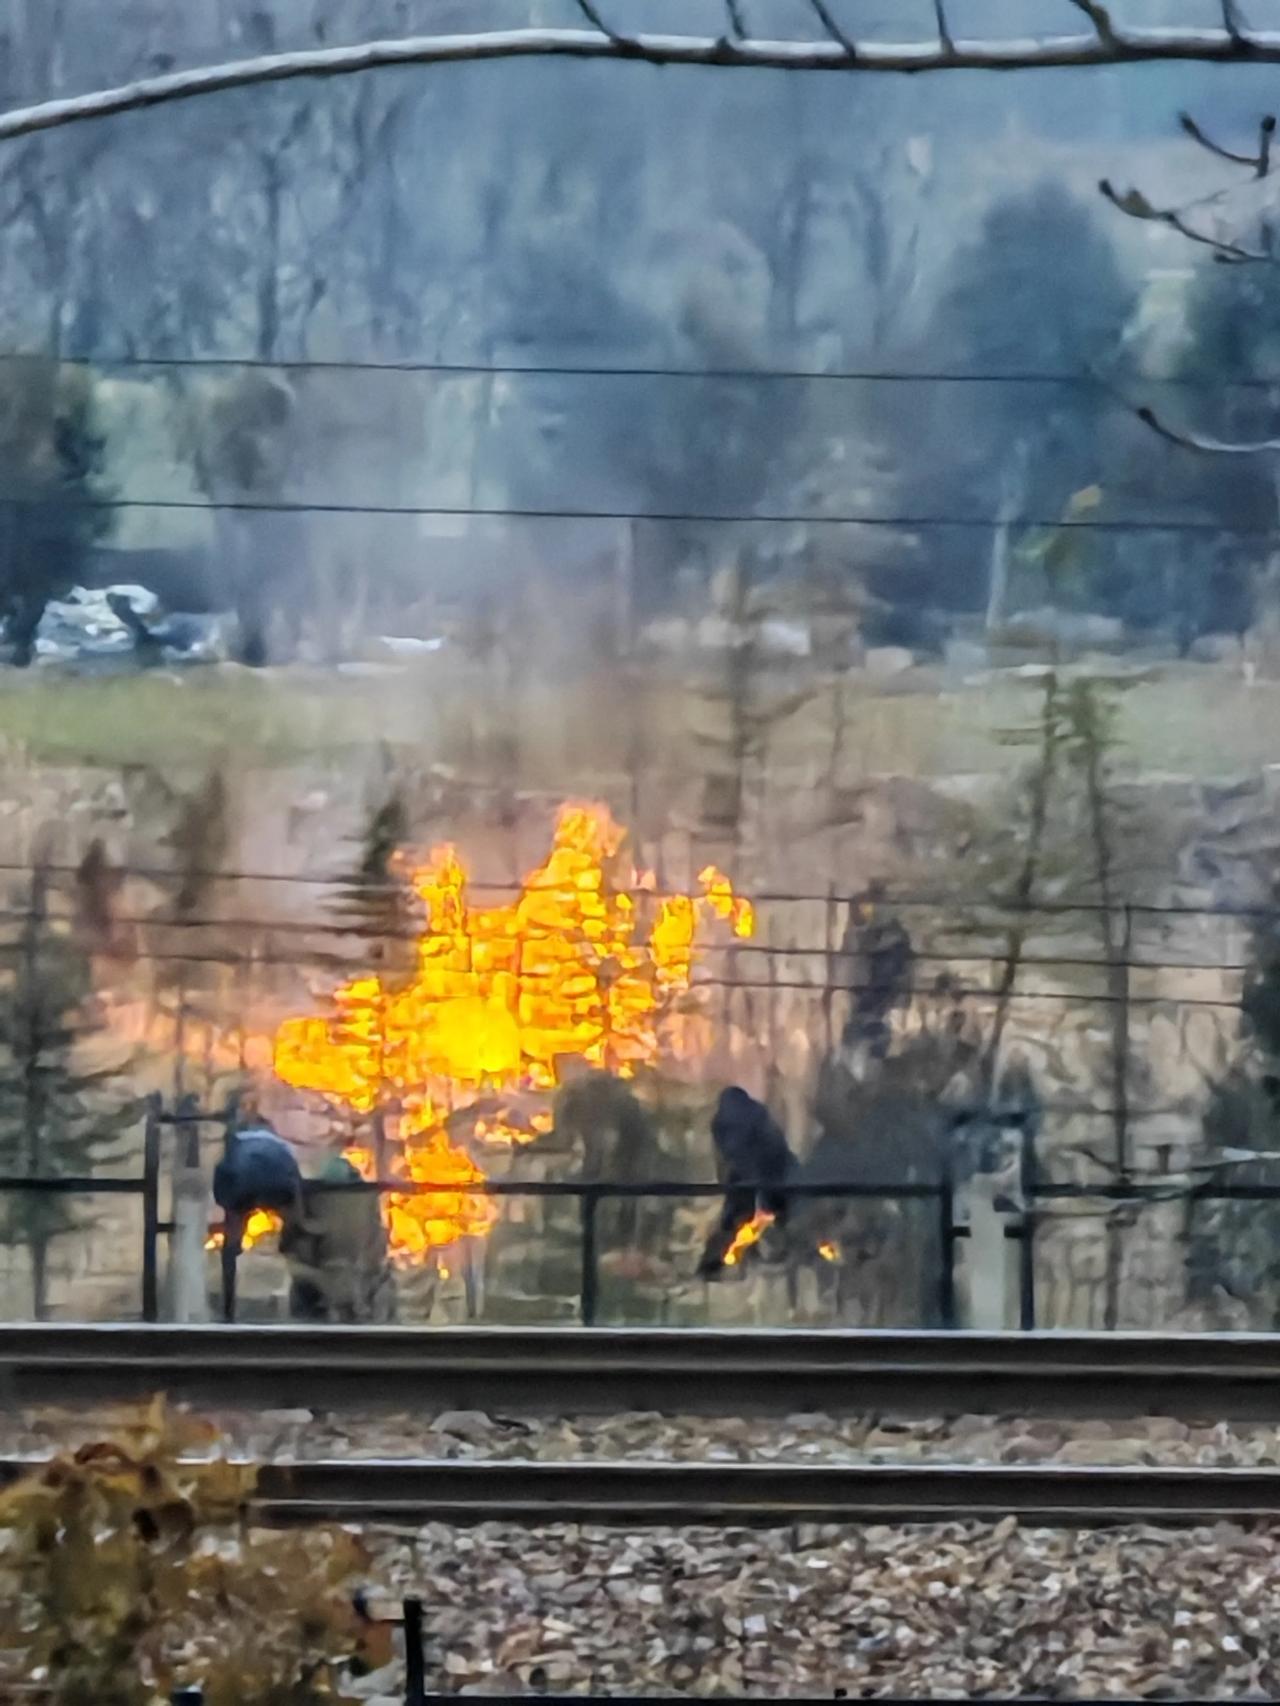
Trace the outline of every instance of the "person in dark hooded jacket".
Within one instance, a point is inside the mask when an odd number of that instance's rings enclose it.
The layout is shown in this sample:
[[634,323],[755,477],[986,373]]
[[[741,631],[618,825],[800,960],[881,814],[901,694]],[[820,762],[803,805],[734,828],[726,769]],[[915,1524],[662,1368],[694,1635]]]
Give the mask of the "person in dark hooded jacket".
[[719,1223],[708,1239],[698,1271],[704,1278],[719,1272],[739,1230],[763,1210],[779,1227],[786,1223],[788,1204],[787,1192],[773,1188],[784,1185],[794,1174],[798,1164],[784,1134],[765,1105],[735,1085],[722,1091],[711,1125],[719,1178],[726,1187]]
[[265,1125],[241,1129],[229,1128],[223,1154],[213,1172],[213,1193],[216,1204],[223,1210],[225,1225],[222,1256],[224,1318],[234,1320],[236,1264],[242,1249],[245,1225],[250,1214],[256,1209],[269,1210],[288,1218],[302,1213],[302,1177],[296,1158],[286,1141]]

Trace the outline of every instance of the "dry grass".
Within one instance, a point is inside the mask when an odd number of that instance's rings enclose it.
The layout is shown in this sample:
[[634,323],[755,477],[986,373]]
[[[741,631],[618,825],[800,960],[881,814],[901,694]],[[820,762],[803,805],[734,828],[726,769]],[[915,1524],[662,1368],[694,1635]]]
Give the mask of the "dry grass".
[[[617,773],[637,758],[661,770],[681,769],[724,719],[725,708],[703,689],[643,675],[552,683],[525,659],[500,694],[474,665],[443,659],[400,671],[366,672],[294,668],[254,672],[230,666],[200,671],[78,678],[44,672],[0,672],[0,738],[26,749],[38,761],[120,767],[252,754],[255,764],[282,765],[386,742],[428,762],[467,763],[471,751],[508,736],[521,785],[564,785],[581,772]],[[813,694],[768,732],[769,768],[805,771],[816,781],[830,758],[837,705],[842,709],[841,780],[892,774],[928,779],[962,773],[996,774],[1016,767],[1026,755],[1000,743],[1000,732],[1035,721],[1039,683],[1011,677],[949,691],[924,673],[883,687],[856,675],[816,684]],[[1236,675],[1210,667],[1176,666],[1130,690],[1121,700],[1121,768],[1211,780],[1254,772],[1280,760],[1274,729],[1280,716],[1280,682],[1247,685]]]

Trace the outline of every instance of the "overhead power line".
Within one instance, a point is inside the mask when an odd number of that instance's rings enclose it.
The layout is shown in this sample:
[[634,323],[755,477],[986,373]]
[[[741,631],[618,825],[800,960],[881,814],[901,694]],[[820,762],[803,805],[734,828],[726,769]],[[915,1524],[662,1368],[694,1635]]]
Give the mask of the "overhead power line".
[[[1152,520],[1099,518],[873,515],[838,512],[754,512],[671,510],[634,510],[557,507],[418,505],[279,500],[162,499],[138,497],[113,497],[59,502],[58,510],[184,512],[341,515],[478,520],[647,522],[683,525],[755,525],[864,527],[905,531],[950,528],[986,531],[1005,526],[1106,534],[1197,534],[1209,536],[1272,537],[1280,528],[1280,522],[1262,524],[1182,519]],[[0,508],[48,508],[49,500],[0,496]]]
[[[1162,1007],[1240,1011],[1241,999],[1166,992],[1114,992],[1054,988],[1040,989],[948,982],[942,988],[932,984],[895,986],[895,996],[917,1000],[949,1002],[972,1000],[1039,1002],[1081,1006]],[[104,961],[116,958],[123,964],[214,965],[237,971],[273,967],[312,972],[319,966],[331,965],[333,957],[269,951],[211,952],[142,948],[100,955]],[[806,993],[816,996],[869,994],[884,997],[887,985],[877,982],[703,974],[692,977],[690,988],[696,991]],[[530,969],[518,973],[523,984],[556,983],[561,971]],[[0,960],[31,951],[20,942],[0,943]],[[475,999],[468,991],[435,995],[432,1000],[438,1004]]]
[[[419,943],[430,928],[425,920],[415,929],[371,929],[358,919],[324,918],[312,920],[191,916],[172,918],[157,914],[116,914],[111,917],[112,929],[146,930],[153,933],[191,931],[248,932],[264,937],[336,937],[380,944]],[[1148,972],[1248,974],[1255,969],[1249,962],[1180,960],[1127,957],[1116,959],[1067,952],[1019,955],[1018,970],[1084,970],[1106,973],[1120,969]],[[727,941],[700,940],[696,946],[699,959],[711,954],[761,958],[768,961],[791,960],[854,961],[865,956],[860,946],[769,942],[750,938]],[[995,942],[981,950],[928,951],[912,947],[909,955],[914,964],[947,967],[1002,962],[1008,958],[1008,949]],[[564,932],[553,927],[523,930],[519,942],[533,946],[562,940]],[[0,925],[18,926],[45,920],[43,915],[15,909],[0,912]],[[329,955],[328,949],[302,949],[299,956],[310,959]],[[166,949],[173,958],[186,957],[184,948]],[[0,944],[0,950],[19,948],[21,943]],[[992,937],[998,936],[999,926],[990,926]],[[888,981],[872,987],[889,988]],[[644,891],[648,899],[662,898]]]
[[499,378],[632,379],[722,383],[865,383],[869,384],[1071,386],[1113,395],[1116,385],[1204,390],[1270,390],[1280,386],[1280,376],[1209,377],[1098,373],[1090,371],[972,370],[773,367],[692,367],[672,364],[586,365],[567,363],[374,359],[274,358],[227,356],[174,356],[61,354],[48,351],[0,351],[0,364],[52,363],[56,365],[130,372],[179,370],[366,373],[453,378]]
[[[1108,903],[1099,900],[1019,898],[959,891],[888,891],[873,897],[866,890],[797,891],[765,888],[751,890],[735,889],[736,896],[756,904],[820,904],[832,906],[866,905],[870,898],[879,912],[914,908],[943,909],[962,921],[950,924],[947,933],[953,935],[976,927],[967,914],[986,911],[1004,915],[1091,916],[1129,912],[1139,916],[1280,920],[1280,902],[1247,904],[1171,902],[1165,903],[1119,897]],[[396,880],[381,882],[357,881],[349,870],[320,873],[292,873],[231,869],[177,870],[165,867],[124,864],[112,866],[113,875],[161,882],[256,883],[357,890],[366,895],[404,893],[404,884]],[[512,894],[563,891],[563,882],[549,881],[545,883],[467,876],[467,889],[473,893]],[[38,869],[44,875],[75,878],[81,874],[81,864],[52,862],[39,864],[0,860],[0,876],[33,877]],[[639,890],[650,900],[669,898],[687,891],[658,887]],[[177,920],[148,921],[172,924]]]

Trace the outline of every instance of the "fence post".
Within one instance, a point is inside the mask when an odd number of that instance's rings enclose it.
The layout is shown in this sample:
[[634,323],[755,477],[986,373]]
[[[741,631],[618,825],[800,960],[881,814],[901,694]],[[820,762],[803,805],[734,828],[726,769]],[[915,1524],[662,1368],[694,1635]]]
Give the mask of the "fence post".
[[939,1267],[938,1308],[940,1323],[944,1329],[954,1329],[956,1325],[955,1284],[955,1258],[957,1245],[954,1208],[955,1198],[952,1158],[948,1146],[942,1154],[938,1194]]
[[177,1106],[177,1117],[187,1123],[177,1126],[171,1172],[172,1209],[164,1303],[165,1319],[183,1323],[204,1322],[210,1319],[205,1250],[209,1229],[209,1188],[201,1167],[199,1109],[195,1096],[188,1093]]
[[580,1196],[581,1232],[580,1316],[582,1326],[594,1326],[597,1312],[598,1290],[597,1212],[599,1197],[598,1187],[589,1185],[582,1189]]
[[[1128,1089],[1131,1046],[1130,1027],[1130,968],[1132,957],[1133,907],[1126,902],[1121,913],[1121,934],[1117,955],[1110,913],[1106,920],[1109,963],[1108,993],[1112,1006],[1112,1121],[1117,1183],[1123,1185],[1129,1182],[1130,1152],[1130,1122]],[[1123,1240],[1119,1214],[1114,1209],[1106,1216],[1106,1273],[1104,1311],[1104,1329],[1116,1330],[1120,1317],[1120,1289],[1123,1258]]]
[[235,1324],[237,1316],[237,1262],[242,1247],[246,1216],[224,1211],[224,1240],[221,1252],[222,1307],[223,1320],[225,1324]]
[[158,1249],[160,1162],[160,1122],[162,1103],[158,1092],[147,1097],[145,1125],[142,1186],[143,1202],[142,1311],[144,1321],[154,1324],[158,1319]]
[[1032,1125],[1028,1122],[1022,1129],[1020,1135],[1019,1175],[1022,1210],[1019,1249],[1019,1326],[1022,1331],[1033,1331],[1036,1327],[1034,1244],[1037,1219],[1035,1206],[1038,1177]]
[[423,1609],[422,1600],[415,1598],[406,1598],[403,1603],[403,1622],[406,1664],[406,1683],[405,1706],[425,1706],[426,1698]]
[[[243,1240],[245,1217],[224,1211],[224,1237],[220,1256],[222,1303],[222,1319],[225,1324],[234,1324],[236,1320],[237,1298],[237,1263]],[[240,1120],[240,1093],[237,1089],[228,1099],[223,1116],[223,1155],[229,1154]]]

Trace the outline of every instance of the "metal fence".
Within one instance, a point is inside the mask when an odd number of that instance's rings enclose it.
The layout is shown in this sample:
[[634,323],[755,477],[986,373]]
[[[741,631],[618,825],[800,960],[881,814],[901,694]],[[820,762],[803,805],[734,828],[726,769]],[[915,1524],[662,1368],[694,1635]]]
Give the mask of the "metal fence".
[[[1004,1236],[1018,1244],[1017,1318],[1020,1329],[1030,1331],[1047,1326],[1037,1305],[1036,1238],[1055,1223],[1060,1205],[1095,1202],[1102,1217],[1177,1200],[1189,1205],[1233,1202],[1280,1203],[1280,1183],[1232,1183],[1210,1176],[1185,1187],[1176,1199],[1168,1183],[1115,1176],[1104,1182],[1068,1182],[1044,1176],[1032,1130],[1024,1128]],[[320,1192],[388,1195],[476,1195],[498,1200],[569,1199],[578,1205],[579,1273],[576,1316],[584,1327],[598,1323],[601,1290],[600,1209],[608,1202],[717,1199],[724,1195],[724,1182],[654,1179],[640,1181],[586,1180],[483,1180],[435,1184],[401,1179],[311,1181],[308,1188]],[[160,1240],[173,1234],[174,1223],[162,1218],[162,1139],[166,1129],[184,1133],[188,1164],[198,1156],[198,1127],[210,1124],[224,1131],[235,1117],[234,1109],[200,1110],[190,1098],[168,1111],[158,1095],[146,1103],[140,1173],[122,1176],[0,1176],[0,1193],[136,1196],[142,1201],[142,1234],[139,1261],[141,1318],[149,1323],[159,1319]],[[957,1326],[957,1276],[959,1252],[970,1231],[958,1213],[958,1184],[944,1159],[935,1179],[920,1181],[760,1183],[760,1190],[795,1201],[919,1203],[925,1207],[937,1254],[936,1273],[929,1282],[935,1323],[945,1329]],[[224,1320],[236,1319],[234,1265],[224,1267]]]

